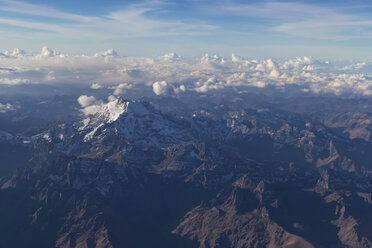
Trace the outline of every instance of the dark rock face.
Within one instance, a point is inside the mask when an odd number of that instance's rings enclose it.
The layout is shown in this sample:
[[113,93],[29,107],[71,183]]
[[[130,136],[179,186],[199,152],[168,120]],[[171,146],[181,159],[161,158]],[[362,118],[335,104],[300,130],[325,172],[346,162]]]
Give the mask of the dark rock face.
[[[29,165],[16,171],[12,177],[2,179],[0,194],[0,247],[225,247],[372,247],[372,205],[371,154],[367,152],[372,146],[369,142],[362,140],[351,140],[338,135],[329,128],[300,115],[283,111],[242,109],[238,111],[225,112],[218,118],[175,116],[163,114],[147,103],[127,101],[119,99],[81,125],[81,120],[55,125],[32,137],[32,157]],[[119,113],[106,112],[123,110]]]

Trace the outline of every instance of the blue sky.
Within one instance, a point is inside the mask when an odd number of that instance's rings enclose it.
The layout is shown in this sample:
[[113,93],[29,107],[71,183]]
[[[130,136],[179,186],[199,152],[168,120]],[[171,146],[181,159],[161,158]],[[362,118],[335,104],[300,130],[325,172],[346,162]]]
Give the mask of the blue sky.
[[234,53],[247,57],[267,57],[280,58],[300,56],[310,56],[327,59],[370,59],[372,55],[372,3],[368,1],[277,1],[191,0],[167,1],[163,0],[145,1],[92,0],[59,1],[55,0],[44,1],[40,0],[26,1],[0,0],[0,51],[11,50],[16,47],[31,51],[38,51],[45,45],[62,52],[70,54],[91,54],[113,48],[121,55],[130,56],[155,56],[170,52],[176,52],[184,56],[200,56],[205,53],[210,53],[228,56]]

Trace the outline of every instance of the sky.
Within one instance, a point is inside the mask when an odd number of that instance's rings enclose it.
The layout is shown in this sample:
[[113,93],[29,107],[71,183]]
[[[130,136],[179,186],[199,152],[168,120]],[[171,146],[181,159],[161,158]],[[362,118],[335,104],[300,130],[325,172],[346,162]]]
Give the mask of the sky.
[[42,46],[47,46],[67,54],[74,55],[83,54],[92,55],[97,52],[113,49],[123,56],[140,57],[158,56],[170,52],[175,52],[186,57],[201,56],[206,53],[229,56],[233,53],[249,58],[287,58],[305,56],[312,56],[320,59],[349,60],[371,59],[372,52],[372,1],[347,1],[343,0],[317,1],[282,1],[194,0],[156,0],[152,1],[86,0],[73,1],[41,0],[28,1],[0,0],[0,52],[21,48],[29,51],[39,52]]

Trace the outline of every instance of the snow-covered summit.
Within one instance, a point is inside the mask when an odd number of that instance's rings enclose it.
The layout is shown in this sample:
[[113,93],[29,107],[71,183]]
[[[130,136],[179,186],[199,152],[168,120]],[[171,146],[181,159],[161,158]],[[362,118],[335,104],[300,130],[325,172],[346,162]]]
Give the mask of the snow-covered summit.
[[125,101],[125,100],[121,98],[117,98],[116,100],[108,102],[107,104],[103,105],[102,109],[101,111],[97,113],[99,118],[101,118],[105,119],[107,123],[110,123],[116,121],[119,117],[119,116],[127,111],[130,101]]
[[158,110],[153,107],[150,103],[146,102],[130,100],[125,100],[122,98],[117,98],[107,103],[102,105],[97,113],[84,119],[79,128],[80,132],[84,137],[84,142],[91,141],[102,142],[106,140],[116,139],[120,138],[132,142],[150,145],[156,145],[168,143],[184,143],[192,139],[188,133],[177,123],[169,117],[164,115]]
[[130,100],[126,100],[120,97],[112,99],[112,100],[105,104],[90,106],[95,109],[95,113],[91,115],[89,119],[97,121],[103,123],[111,123],[117,121],[122,114],[128,113],[133,114],[137,116],[143,116],[149,114],[153,108],[148,103],[137,101]]
[[83,112],[85,115],[89,115],[82,121],[82,126],[80,126],[79,130],[83,130],[96,129],[105,124],[111,123],[117,120],[123,113],[127,112],[128,107],[131,101],[127,101],[121,98],[117,98],[112,100],[105,104],[92,105],[84,109]]

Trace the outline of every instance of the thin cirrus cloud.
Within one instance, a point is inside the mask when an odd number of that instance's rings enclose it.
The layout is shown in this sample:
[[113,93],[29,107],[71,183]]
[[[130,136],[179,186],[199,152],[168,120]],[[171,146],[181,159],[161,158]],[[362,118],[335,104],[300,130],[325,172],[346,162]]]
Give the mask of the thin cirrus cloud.
[[367,59],[372,53],[370,45],[372,37],[372,5],[366,0],[357,0],[355,4],[347,0],[335,1],[323,1],[264,0],[260,1],[220,0],[213,1],[209,0],[197,1],[191,0],[171,0],[111,1],[92,0],[87,11],[81,4],[80,9],[69,0],[61,7],[59,3],[54,1],[47,4],[35,4],[36,0],[0,0],[0,41],[3,46],[0,49],[11,49],[15,46],[31,50],[46,44],[77,54],[86,53],[90,54],[94,51],[111,47],[128,56],[155,56],[174,51],[189,56],[200,56],[206,52],[226,55],[236,53],[249,57],[271,57],[314,56],[326,59]]
[[301,2],[296,2],[262,1],[262,2],[251,4],[238,4],[231,2],[223,5],[219,5],[218,9],[223,9],[232,15],[238,16],[253,17],[265,20],[269,22],[268,26],[271,31],[282,33],[290,35],[311,38],[334,40],[343,40],[359,38],[371,38],[372,18],[370,15],[362,15],[361,11],[351,12],[348,9],[359,9],[354,6],[345,7],[320,5]]
[[[10,0],[0,0],[0,11],[13,14],[9,17],[0,18],[0,24],[24,28],[30,30],[35,30],[49,32],[51,33],[51,37],[55,37],[55,34],[63,35],[64,38],[72,38],[76,37],[83,38],[106,39],[143,37],[181,35],[198,34],[215,29],[216,26],[204,24],[187,23],[181,20],[168,20],[157,17],[151,17],[147,14],[154,12],[161,12],[166,4],[160,4],[156,2],[144,4],[134,4],[126,6],[124,8],[107,13],[100,16],[90,16],[73,14],[55,9],[50,7],[23,2]],[[51,23],[44,19],[53,20]]]
[[6,0],[0,0],[0,11],[16,13],[45,17],[56,19],[60,19],[73,21],[80,22],[88,22],[96,20],[98,18],[79,15],[68,13],[51,8],[46,6],[33,4],[25,2],[20,1]]

